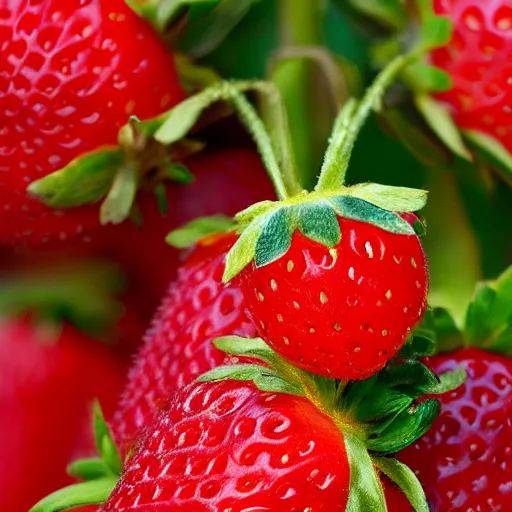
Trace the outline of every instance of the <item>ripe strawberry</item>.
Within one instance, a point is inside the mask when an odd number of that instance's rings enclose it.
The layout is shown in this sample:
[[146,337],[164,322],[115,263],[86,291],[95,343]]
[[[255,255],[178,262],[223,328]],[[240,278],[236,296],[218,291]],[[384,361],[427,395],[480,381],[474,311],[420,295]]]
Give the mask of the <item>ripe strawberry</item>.
[[[172,56],[147,23],[141,19],[121,0],[48,0],[44,2],[22,0],[2,4],[0,22],[0,109],[5,117],[0,133],[0,242],[39,244],[52,239],[66,239],[81,235],[99,224],[98,207],[94,205],[56,211],[26,194],[27,185],[65,166],[81,155],[103,146],[116,145],[118,131],[132,114],[144,119],[157,115],[184,98],[177,79]],[[98,185],[98,175],[74,184],[72,189],[81,194]]]
[[124,368],[102,345],[68,325],[64,325],[57,338],[54,330],[49,331],[30,318],[12,320],[3,317],[0,321],[0,415],[2,422],[0,433],[0,510],[12,512],[26,512],[33,503],[52,491],[69,483],[71,479],[64,471],[67,464],[79,456],[88,456],[94,453],[94,445],[90,429],[90,416],[92,400],[99,396],[107,414],[114,410],[117,397],[122,388]]
[[225,255],[236,240],[236,235],[227,234],[204,239],[192,250],[178,270],[177,280],[171,284],[145,337],[143,345],[128,376],[128,383],[121,397],[120,405],[112,423],[114,436],[123,453],[129,450],[138,437],[139,430],[152,422],[160,409],[165,409],[176,391],[181,387],[193,381],[198,375],[215,367],[224,361],[225,356],[212,345],[211,340],[218,336],[233,334],[255,336],[255,328],[246,315],[241,291],[234,284],[224,285],[222,281]]
[[434,65],[448,73],[453,83],[453,88],[445,92],[436,94],[437,99],[447,104],[456,123],[461,129],[478,131],[496,138],[512,153],[512,131],[510,127],[512,96],[512,90],[510,86],[510,68],[509,59],[512,46],[510,31],[512,24],[512,7],[509,0],[433,0],[434,9],[436,13],[447,17],[452,21],[454,30],[451,41],[445,46],[437,49],[431,53],[431,60]]
[[512,502],[512,465],[510,461],[512,432],[512,359],[497,355],[474,348],[468,348],[449,354],[432,357],[427,364],[436,372],[449,370],[463,364],[468,376],[465,384],[458,389],[439,396],[442,407],[440,416],[436,419],[430,431],[416,443],[399,454],[399,458],[413,469],[424,487],[432,512],[465,512],[469,510],[488,511],[507,510]]
[[255,319],[259,334],[279,353],[298,366],[314,373],[346,379],[363,379],[375,373],[401,348],[406,338],[425,311],[428,281],[425,256],[417,236],[391,233],[373,225],[348,218],[338,217],[338,223],[342,234],[341,241],[331,249],[307,238],[300,232],[294,233],[290,247],[284,256],[272,263],[258,268],[254,262],[241,273],[240,282],[251,316]]

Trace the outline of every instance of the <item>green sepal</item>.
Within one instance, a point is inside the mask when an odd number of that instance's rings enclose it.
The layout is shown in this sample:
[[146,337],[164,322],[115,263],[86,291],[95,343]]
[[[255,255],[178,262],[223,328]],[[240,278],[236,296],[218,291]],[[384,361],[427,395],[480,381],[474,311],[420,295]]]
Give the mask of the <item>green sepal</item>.
[[109,428],[105,421],[98,401],[96,400],[93,405],[94,421],[94,435],[95,445],[98,453],[105,464],[114,475],[120,475],[122,471],[123,467],[122,461],[120,455]]
[[512,185],[512,156],[505,147],[496,138],[478,131],[464,130],[463,135],[472,147],[490,163],[495,170],[499,172],[503,179]]
[[436,347],[436,343],[433,335],[430,335],[426,333],[418,332],[407,341],[399,352],[399,358],[414,359],[420,357],[424,357],[434,354]]
[[384,25],[394,30],[398,30],[402,28],[407,24],[408,16],[402,0],[348,0],[350,7]]
[[457,325],[452,315],[446,310],[442,308],[435,308],[428,311],[421,323],[427,325],[432,329],[435,334],[435,348],[436,352],[450,352],[458,349],[464,346],[465,343],[463,334]]
[[260,360],[268,364],[273,365],[276,363],[278,356],[261,338],[245,338],[238,336],[233,335],[229,336],[225,336],[214,339],[213,342],[214,346],[226,354],[243,357],[247,357]]
[[384,474],[398,486],[408,499],[415,512],[429,512],[429,508],[424,491],[418,479],[413,471],[409,467],[393,458],[372,456],[372,461],[378,468]]
[[109,476],[112,476],[112,473],[103,460],[98,458],[89,458],[87,459],[80,459],[69,464],[66,469],[66,473],[73,478],[87,481],[101,478]]
[[354,412],[354,417],[358,422],[376,421],[402,411],[411,406],[413,402],[413,398],[402,392],[392,389],[388,389],[384,387],[377,386],[372,391],[369,400],[362,400]]
[[414,101],[417,108],[430,128],[445,145],[449,149],[456,155],[468,161],[472,161],[473,157],[465,145],[461,134],[447,108],[427,94],[417,93],[414,97]]
[[220,366],[200,376],[197,380],[199,382],[213,382],[225,380],[250,381],[261,391],[282,393],[300,396],[304,395],[303,390],[299,387],[292,384],[281,378],[277,372],[273,370],[257,364],[240,364],[232,365]]
[[247,224],[257,217],[258,217],[269,211],[270,209],[279,207],[279,203],[274,201],[266,200],[254,204],[243,210],[235,215],[235,219],[239,225]]
[[460,367],[454,370],[445,372],[439,375],[439,383],[431,388],[426,389],[425,393],[431,394],[435,394],[440,395],[456,389],[461,386],[466,381],[467,375],[463,367]]
[[287,206],[275,210],[267,215],[264,222],[260,233],[256,242],[254,257],[256,266],[259,267],[266,265],[275,261],[282,257],[289,249],[291,245],[292,233],[293,228],[290,224],[290,210]]
[[329,200],[338,214],[343,217],[361,221],[374,225],[392,233],[408,235],[414,235],[415,231],[409,223],[396,214],[378,207],[368,202],[358,198],[345,195],[331,197]]
[[348,500],[345,511],[348,512],[386,512],[387,510],[385,499],[381,483],[373,464],[364,442],[350,434],[345,434],[344,438],[347,455],[350,466],[350,482]]
[[159,210],[162,216],[165,217],[168,212],[168,206],[167,193],[166,186],[162,183],[158,183],[153,189],[153,193]]
[[427,202],[428,191],[421,189],[416,189],[405,187],[390,186],[386,185],[371,183],[363,183],[349,187],[346,191],[347,195],[361,199],[382,209],[392,212],[415,212],[424,208]]
[[103,226],[109,223],[115,224],[119,224],[128,218],[136,195],[139,183],[139,170],[138,165],[134,162],[130,162],[125,164],[118,168],[109,191],[100,208],[100,221]]
[[451,20],[448,18],[443,16],[427,15],[421,20],[420,33],[420,43],[419,47],[424,51],[429,51],[446,45],[451,39],[453,31],[453,26]]
[[406,68],[403,73],[402,78],[409,88],[415,91],[428,92],[444,92],[450,90],[453,86],[452,79],[448,73],[436,67],[422,63],[415,63]]
[[435,373],[422,363],[416,360],[409,360],[399,364],[389,364],[382,372],[379,380],[401,390],[411,398],[415,399],[427,393],[429,393],[439,385],[439,380]]
[[117,483],[117,477],[111,476],[75,484],[57,491],[44,498],[31,508],[29,512],[57,512],[71,509],[87,505],[102,504],[107,500]]
[[484,344],[492,334],[492,326],[489,319],[495,303],[497,293],[488,283],[478,283],[475,295],[467,310],[465,334],[470,343]]
[[438,401],[434,399],[428,399],[409,409],[400,413],[390,422],[385,427],[381,432],[370,437],[366,442],[368,449],[385,454],[395,453],[405,448],[413,443],[427,432],[440,411],[440,405]]
[[68,208],[96,202],[106,195],[112,184],[117,171],[124,163],[125,156],[122,150],[118,148],[105,147],[100,150],[82,156],[74,160],[62,169],[31,183],[27,188],[28,193],[39,198],[47,205],[56,208]]
[[291,214],[294,218],[298,229],[304,236],[325,246],[330,248],[338,244],[341,240],[341,233],[338,220],[335,212],[332,206],[325,199],[317,202],[304,203],[291,207]]
[[166,178],[174,182],[184,184],[191,183],[195,181],[195,177],[187,166],[181,162],[174,162],[170,161],[166,167]]
[[196,243],[201,239],[209,235],[217,233],[224,233],[230,231],[234,228],[234,223],[232,219],[223,215],[215,215],[208,217],[204,217],[196,219],[185,225],[169,233],[166,238],[166,243],[176,248],[182,249],[191,246]]

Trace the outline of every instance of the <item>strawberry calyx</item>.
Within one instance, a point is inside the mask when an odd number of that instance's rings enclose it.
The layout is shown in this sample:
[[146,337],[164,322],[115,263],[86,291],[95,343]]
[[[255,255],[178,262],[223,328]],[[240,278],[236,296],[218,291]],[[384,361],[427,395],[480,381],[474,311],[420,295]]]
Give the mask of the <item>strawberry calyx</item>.
[[[398,484],[407,496],[416,511],[427,511],[428,507],[422,489],[413,472],[388,456],[412,444],[427,431],[440,411],[439,401],[431,398],[423,399],[424,395],[440,394],[456,388],[464,382],[465,374],[463,370],[448,372],[438,377],[426,366],[414,359],[397,358],[378,374],[366,380],[343,382],[316,375],[295,367],[279,356],[260,338],[251,339],[230,336],[214,339],[214,346],[234,357],[247,357],[260,363],[233,364],[215,368],[199,377],[199,382],[213,382],[227,379],[253,382],[258,389],[267,392],[291,394],[305,397],[330,418],[343,435],[351,468],[349,503],[353,508],[347,505],[347,510],[366,510],[385,511],[386,507],[378,473],[378,469]],[[422,352],[425,344],[421,340],[413,351]]]
[[94,413],[93,422],[94,437],[98,458],[83,459],[74,462],[68,466],[67,471],[69,475],[82,481],[59,490],[45,497],[31,508],[29,512],[55,512],[75,508],[80,506],[101,504],[106,501],[114,488],[122,471],[122,461],[108,426],[105,421],[99,403],[95,402],[93,408]]

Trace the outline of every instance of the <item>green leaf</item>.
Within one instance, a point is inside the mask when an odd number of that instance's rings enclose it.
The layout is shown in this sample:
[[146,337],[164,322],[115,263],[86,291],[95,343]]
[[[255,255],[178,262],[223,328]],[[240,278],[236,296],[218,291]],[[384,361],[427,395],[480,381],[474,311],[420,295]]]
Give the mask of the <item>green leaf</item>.
[[116,475],[120,475],[123,469],[123,466],[119,452],[116,446],[109,428],[105,421],[98,401],[95,401],[93,406],[94,416],[94,436],[96,448],[98,453],[112,473]]
[[339,216],[362,221],[379,227],[387,231],[398,234],[411,235],[415,234],[414,228],[406,221],[394,213],[387,211],[359,198],[343,195],[330,198],[330,201]]
[[56,208],[67,208],[97,202],[107,193],[114,179],[116,172],[124,163],[124,154],[122,150],[117,148],[104,148],[98,151],[84,155],[72,162],[62,169],[31,183],[27,189],[28,193],[39,198],[47,205]]
[[254,204],[243,210],[235,215],[235,219],[239,224],[243,224],[248,223],[258,216],[262,215],[267,212],[272,208],[278,205],[275,201],[265,200]]
[[302,396],[304,395],[304,391],[300,388],[288,382],[282,378],[273,370],[257,364],[240,364],[234,365],[221,366],[209,371],[197,378],[197,382],[214,382],[223,380],[252,381],[257,388],[265,392],[274,392]]
[[296,226],[307,238],[320,243],[329,248],[333,247],[339,243],[341,239],[341,233],[338,220],[335,212],[331,204],[325,200],[315,202],[303,203],[292,207],[291,214],[295,219]]
[[501,274],[495,282],[490,284],[496,292],[494,303],[488,321],[493,327],[500,330],[511,323],[512,313],[512,266],[511,266]]
[[76,508],[84,505],[95,504],[102,504],[108,499],[117,482],[117,478],[110,476],[73,485],[59,490],[44,498],[31,508],[29,512],[56,512]]
[[353,435],[345,434],[345,446],[350,466],[350,482],[348,502],[345,511],[348,512],[386,512],[387,508],[381,483],[365,445]]
[[428,191],[421,189],[416,189],[404,187],[399,187],[370,183],[363,183],[348,188],[347,192],[351,197],[356,197],[385,210],[393,212],[414,212],[420,210],[426,205],[427,201]]
[[415,512],[429,512],[429,508],[424,491],[418,479],[412,470],[404,464],[393,458],[375,457],[371,457],[374,464],[390,479],[395,482],[405,495],[413,507]]
[[449,18],[438,16],[431,16],[433,15],[424,17],[421,23],[421,47],[425,52],[445,45],[451,40],[453,30],[453,26]]
[[422,63],[415,63],[404,70],[402,78],[409,88],[415,91],[427,92],[444,92],[452,89],[453,85],[450,75],[446,72],[436,67]]
[[189,169],[186,165],[180,162],[174,162],[170,161],[166,169],[166,178],[174,182],[185,184],[194,182],[195,178]]
[[399,414],[391,423],[386,425],[383,431],[374,438],[370,437],[366,442],[368,449],[386,454],[395,453],[405,448],[413,443],[427,432],[440,411],[440,405],[438,401],[434,399],[430,399],[422,402],[410,409]]
[[404,393],[382,386],[374,389],[367,400],[362,400],[360,404],[355,411],[354,416],[358,422],[376,421],[398,413],[411,406],[413,399]]
[[245,338],[238,336],[232,335],[230,336],[225,336],[214,339],[213,342],[214,346],[223,352],[232,355],[254,358],[261,360],[272,365],[276,360],[277,354],[260,338]]
[[426,391],[429,394],[443,394],[447,392],[452,391],[456,389],[461,386],[466,381],[467,375],[463,367],[461,367],[454,370],[445,372],[440,375],[439,376],[440,381],[434,386]]
[[89,458],[87,459],[81,459],[73,462],[67,466],[66,471],[68,475],[76,479],[86,480],[92,480],[113,475],[103,460],[98,458]]
[[474,148],[493,166],[510,185],[512,185],[512,156],[508,151],[496,138],[478,131],[464,130],[463,135]]
[[425,357],[431,355],[435,352],[435,348],[436,344],[432,337],[430,336],[423,335],[420,333],[415,335],[409,339],[399,352],[399,356],[402,358],[409,358],[414,359],[420,357]]
[[122,222],[128,218],[137,192],[139,181],[139,169],[137,164],[133,162],[120,166],[114,177],[112,185],[107,195],[100,208],[100,216],[101,224],[105,225],[109,223],[118,224]]
[[254,220],[242,233],[237,241],[227,254],[225,268],[223,276],[223,282],[227,283],[241,272],[254,259],[257,241],[262,231],[262,225],[266,218],[265,215]]
[[182,249],[190,246],[194,244],[204,237],[217,233],[221,233],[229,231],[234,227],[234,223],[232,219],[222,215],[214,215],[214,216],[198,218],[192,221],[184,226],[173,231],[166,236],[166,243],[176,248]]
[[265,217],[260,235],[257,240],[255,250],[255,259],[256,267],[260,267],[266,265],[275,261],[282,257],[289,249],[291,245],[292,231],[289,220],[289,207],[283,207],[273,211]]
[[491,286],[486,283],[478,283],[475,296],[468,308],[467,313],[465,329],[466,336],[469,341],[477,345],[485,341],[492,333],[492,327],[489,322],[490,316],[495,303],[497,293]]
[[384,369],[379,377],[382,381],[387,383],[395,388],[400,388],[405,393],[414,398],[418,398],[432,389],[439,385],[439,380],[435,373],[422,363],[416,360],[409,360],[399,364],[390,364]]
[[474,160],[471,154],[464,144],[460,131],[453,120],[447,108],[427,94],[418,93],[414,97],[416,106],[429,126],[445,145],[456,155],[469,161]]

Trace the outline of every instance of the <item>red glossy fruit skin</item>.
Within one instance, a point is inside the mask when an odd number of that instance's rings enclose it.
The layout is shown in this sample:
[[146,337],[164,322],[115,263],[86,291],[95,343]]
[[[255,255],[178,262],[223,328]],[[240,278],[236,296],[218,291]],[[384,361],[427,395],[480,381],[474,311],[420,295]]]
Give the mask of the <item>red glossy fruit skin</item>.
[[403,492],[399,488],[399,487],[392,482],[387,478],[383,477],[383,480],[382,480],[386,503],[388,512],[414,512],[412,506]]
[[380,370],[399,349],[425,310],[428,280],[425,256],[418,237],[414,235],[397,235],[363,222],[339,218],[342,240],[335,248],[337,256],[333,257],[328,248],[305,237],[297,230],[293,235],[291,247],[283,257],[268,265],[256,269],[254,262],[241,273],[239,279],[249,311],[254,320],[260,335],[279,353],[294,364],[314,373],[343,380],[367,378]]
[[121,397],[120,404],[111,424],[116,441],[124,453],[130,450],[137,439],[141,428],[152,423],[158,412],[167,408],[178,389],[190,383],[198,376],[224,362],[227,356],[212,345],[213,338],[225,335],[236,335],[252,337],[256,334],[253,324],[247,317],[242,292],[233,284],[223,285],[222,280],[225,256],[237,237],[232,234],[222,234],[204,240],[193,249],[179,269],[176,281],[171,284],[144,339],[144,343],[129,373],[127,384]]
[[99,210],[97,205],[61,210],[54,210],[27,196],[26,188],[29,183],[63,167],[76,157],[105,145],[116,144],[118,130],[133,114],[143,119],[157,115],[183,99],[184,95],[178,81],[172,55],[147,23],[140,18],[121,0],[4,0],[0,6],[0,106],[3,118],[0,129],[0,242],[33,245],[83,236],[93,227],[99,225]]
[[512,153],[512,88],[510,59],[512,52],[512,4],[507,0],[432,0],[436,13],[446,16],[453,21],[454,31],[451,42],[444,47],[436,50],[430,55],[432,63],[447,72],[453,81],[453,88],[447,92],[436,94],[437,98],[448,105],[456,123],[460,128],[479,131],[495,137]]
[[399,454],[399,459],[415,471],[425,490],[432,512],[466,512],[471,509],[485,512],[509,510],[512,503],[512,359],[482,351],[473,347],[447,355],[432,357],[428,364],[437,374],[463,365],[468,376],[465,384],[458,389],[438,397],[442,405],[441,413],[428,433],[416,443]]
[[0,432],[0,511],[24,512],[46,495],[74,481],[65,475],[65,468],[68,463],[84,456],[94,456],[95,452],[91,427],[92,400],[98,397],[106,414],[111,414],[114,408],[124,380],[124,367],[99,343],[80,334],[70,326],[65,326],[57,339],[49,338],[48,332],[40,331],[28,320],[0,322],[0,417],[2,421]]
[[194,384],[182,390],[167,411],[163,413],[142,439],[134,455],[128,460],[123,476],[102,511],[185,510],[189,512],[229,510],[235,512],[254,510],[290,511],[307,510],[330,512],[343,512],[346,506],[349,481],[349,467],[342,434],[331,420],[304,397],[260,392],[251,383],[223,382]]
[[153,313],[164,294],[171,280],[175,278],[179,262],[179,252],[164,241],[169,232],[199,217],[221,214],[232,216],[254,203],[266,199],[275,199],[275,192],[258,155],[253,149],[239,148],[209,151],[187,159],[185,163],[195,178],[193,182],[188,184],[168,184],[167,189],[168,212],[164,217],[159,209],[152,193],[140,193],[138,202],[143,220],[143,226],[139,227],[129,220],[118,226],[108,225],[92,234],[94,251],[120,262],[130,279],[130,293],[141,297],[139,310],[147,312],[148,317]]

